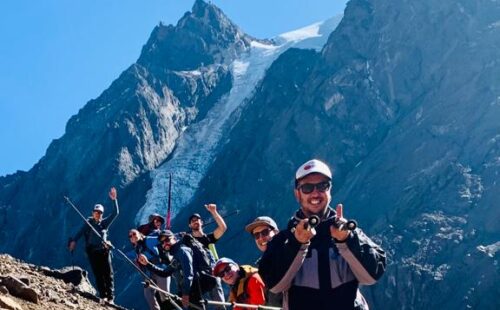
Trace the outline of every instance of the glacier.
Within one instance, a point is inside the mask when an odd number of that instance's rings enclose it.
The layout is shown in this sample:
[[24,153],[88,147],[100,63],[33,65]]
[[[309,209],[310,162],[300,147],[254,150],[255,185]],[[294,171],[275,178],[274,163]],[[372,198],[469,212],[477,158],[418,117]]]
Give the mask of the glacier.
[[147,222],[148,216],[153,213],[165,214],[167,210],[169,177],[172,173],[172,187],[171,204],[173,217],[191,201],[200,182],[215,158],[217,148],[224,139],[225,133],[229,125],[235,121],[231,118],[238,118],[239,114],[234,112],[241,108],[251,96],[267,70],[280,54],[293,47],[307,49],[321,50],[329,35],[335,28],[341,20],[341,15],[334,18],[279,35],[268,43],[261,41],[252,41],[249,49],[230,64],[233,81],[231,91],[215,104],[204,119],[186,128],[178,139],[175,150],[168,160],[150,173],[152,180],[152,188],[147,192],[145,204],[140,208],[136,216],[136,224]]

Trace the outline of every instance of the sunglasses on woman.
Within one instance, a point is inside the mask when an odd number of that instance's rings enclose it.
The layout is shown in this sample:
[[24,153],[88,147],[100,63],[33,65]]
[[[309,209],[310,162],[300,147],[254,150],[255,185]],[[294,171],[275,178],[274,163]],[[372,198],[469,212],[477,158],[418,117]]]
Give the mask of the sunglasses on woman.
[[231,265],[229,264],[216,276],[219,277],[224,278],[228,272],[229,273],[231,270]]
[[301,192],[305,194],[309,194],[313,192],[315,189],[319,192],[325,192],[330,189],[331,185],[331,181],[323,181],[325,182],[315,183],[306,183],[298,186],[298,188]]

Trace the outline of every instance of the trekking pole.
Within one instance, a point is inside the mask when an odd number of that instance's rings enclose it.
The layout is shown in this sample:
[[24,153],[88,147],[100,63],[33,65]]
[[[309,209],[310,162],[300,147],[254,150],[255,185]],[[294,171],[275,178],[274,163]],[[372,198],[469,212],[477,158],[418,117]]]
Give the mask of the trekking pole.
[[92,230],[103,242],[104,244],[109,246],[110,244],[107,243],[100,234],[90,223],[85,217],[79,210],[66,195],[64,197],[68,203],[78,214],[84,221]]
[[[182,298],[178,296],[164,290],[156,286],[151,286],[150,288],[158,292],[168,294],[166,295],[176,300],[181,302],[182,300]],[[203,310],[204,309],[199,306],[190,302],[189,303],[189,307],[199,310]],[[176,304],[174,305],[177,309],[181,310],[183,309]],[[147,285],[148,284],[143,282],[143,284]]]
[[[158,287],[154,281],[139,267],[122,251],[119,249],[113,246],[112,248],[122,255],[126,260],[128,262],[144,277],[145,281],[146,282],[142,282],[146,287],[150,287],[152,289],[156,291],[164,294],[168,296],[169,298],[174,299],[178,301],[182,301],[182,298]],[[196,309],[200,310],[204,310],[194,304],[190,303],[189,302],[189,306]],[[177,310],[182,310],[177,304],[173,303]]]
[[167,214],[166,219],[166,229],[169,230],[170,230],[171,226],[171,196],[172,178],[172,173],[170,173],[169,175],[169,179],[168,198]]
[[[236,209],[238,210],[233,210],[233,211],[226,214],[222,216],[222,215],[220,216],[224,219],[225,219],[234,215],[238,215],[240,211],[240,210]],[[205,222],[204,221],[204,226],[210,225],[216,223],[216,222],[213,218],[211,219],[210,219]]]
[[[119,254],[123,256],[127,262],[131,264],[144,278],[148,286],[155,290],[159,291],[177,300],[182,300],[181,298],[169,292],[163,290],[156,285],[153,280],[132,261],[124,252],[117,248],[109,242],[105,241],[101,235],[88,221],[79,210],[71,201],[67,196],[64,196],[69,205],[77,212],[84,221],[101,240],[103,243],[111,249],[116,250]],[[203,310],[196,306],[197,305],[190,304],[190,306],[198,309]],[[182,310],[180,307],[178,310]]]
[[228,306],[246,308],[256,309],[271,310],[282,310],[282,308],[281,307],[277,307],[261,305],[256,305],[240,303],[234,303],[217,301],[205,300],[206,303],[210,305],[219,306]]

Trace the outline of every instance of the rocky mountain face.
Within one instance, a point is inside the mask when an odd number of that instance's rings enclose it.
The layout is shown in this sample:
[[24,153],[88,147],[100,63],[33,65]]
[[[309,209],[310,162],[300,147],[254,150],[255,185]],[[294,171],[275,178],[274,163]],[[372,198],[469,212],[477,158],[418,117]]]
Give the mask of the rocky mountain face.
[[[69,263],[69,255],[65,251],[67,239],[83,224],[80,218],[64,203],[63,195],[69,196],[86,216],[96,202],[103,202],[107,207],[112,205],[106,201],[106,190],[114,185],[119,189],[120,215],[110,235],[111,240],[121,240],[129,228],[135,225],[134,220],[138,207],[144,204],[145,193],[152,186],[148,173],[167,158],[175,147],[177,139],[186,127],[199,119],[226,93],[231,89],[232,77],[227,64],[235,55],[244,51],[249,39],[214,6],[201,1],[196,1],[192,11],[185,14],[177,26],[159,26],[155,28],[138,61],[123,72],[117,80],[96,99],[90,101],[74,116],[68,121],[65,134],[50,144],[44,157],[28,172],[21,172],[0,178],[0,239],[0,252],[7,252],[35,263],[58,267]],[[169,50],[173,45],[180,47],[183,55],[182,60],[177,63],[162,61],[163,57],[175,59],[180,56]],[[81,255],[76,256],[76,263],[88,266],[81,247]],[[190,50],[198,50],[197,54],[185,53]],[[199,43],[205,48],[199,50]]]
[[[229,230],[218,244],[218,253],[249,264],[259,256],[250,235],[242,234],[243,226],[258,215],[271,215],[283,226],[298,206],[293,197],[293,174],[300,164],[313,157],[325,160],[334,168],[334,203],[343,202],[346,217],[357,219],[361,228],[387,250],[390,260],[386,274],[377,285],[362,289],[374,309],[495,309],[499,307],[498,254],[500,243],[498,200],[500,189],[497,183],[500,167],[500,2],[493,0],[423,1],[350,0],[343,18],[321,51],[306,49],[289,49],[273,62],[244,105],[231,112],[231,121],[223,130],[214,158],[210,160],[192,199],[180,207],[173,230],[186,230],[186,219],[192,211],[204,214],[203,203],[216,202],[223,214],[239,208],[239,215],[228,218]],[[50,145],[45,156],[29,171],[0,178],[0,250],[42,264],[60,266],[68,263],[69,257],[64,254],[65,239],[82,223],[63,202],[62,195],[69,195],[87,213],[95,202],[102,201],[111,185],[118,186],[121,212],[111,231],[111,240],[123,240],[127,229],[133,226],[136,213],[146,202],[146,193],[152,189],[152,176],[160,165],[174,161],[178,141],[186,130],[196,130],[212,108],[242,88],[231,62],[258,43],[261,48],[270,42],[256,40],[243,33],[216,6],[197,0],[192,11],[185,14],[176,26],[160,25],[154,29],[137,62],[125,71],[99,98],[92,100],[68,122],[65,135]],[[136,308],[143,304],[140,289],[131,286],[132,268],[122,267],[116,269],[123,301]],[[209,142],[202,139],[189,145],[194,148]],[[199,162],[191,166],[182,168],[198,172]],[[86,265],[82,254],[77,262]]]
[[323,159],[334,166],[334,203],[343,202],[346,216],[356,218],[362,228],[389,252],[390,262],[386,275],[378,285],[363,289],[375,309],[414,309],[435,308],[454,309],[499,308],[498,262],[500,214],[497,207],[499,198],[500,68],[498,48],[500,5],[497,1],[440,1],[401,2],[353,0],[348,3],[343,19],[319,55],[309,51],[294,50],[284,54],[273,64],[218,157],[200,187],[199,195],[189,208],[196,211],[203,200],[216,200],[228,208],[240,208],[244,212],[230,224],[235,228],[220,251],[242,260],[258,256],[248,235],[246,247],[242,247],[238,229],[257,215],[271,215],[284,225],[297,206],[292,195],[294,170],[312,156]]

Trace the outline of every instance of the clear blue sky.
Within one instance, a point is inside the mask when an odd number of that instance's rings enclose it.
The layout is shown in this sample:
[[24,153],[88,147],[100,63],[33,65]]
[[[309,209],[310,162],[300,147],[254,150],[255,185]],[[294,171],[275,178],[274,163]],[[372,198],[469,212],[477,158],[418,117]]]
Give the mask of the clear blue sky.
[[[182,15],[192,7],[193,0],[1,0],[0,8],[0,176],[20,170],[29,170],[44,154],[51,140],[63,135],[66,121],[91,99],[95,98],[115,80],[123,70],[136,61],[153,28],[161,21],[167,24],[175,24]],[[267,38],[332,17],[343,12],[347,0],[214,0],[213,2],[247,33],[258,38]]]

